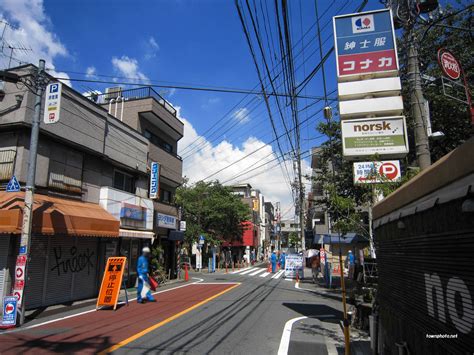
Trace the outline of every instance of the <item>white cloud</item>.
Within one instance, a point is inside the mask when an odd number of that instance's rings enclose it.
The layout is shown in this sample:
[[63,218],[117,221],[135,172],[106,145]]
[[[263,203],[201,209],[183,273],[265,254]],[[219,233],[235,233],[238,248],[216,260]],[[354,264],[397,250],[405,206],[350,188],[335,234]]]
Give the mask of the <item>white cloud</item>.
[[[67,50],[55,33],[52,32],[52,25],[51,21],[45,12],[42,0],[0,0],[0,20],[7,22],[13,26],[7,26],[4,36],[4,40],[9,44],[16,47],[21,46],[25,48],[31,48],[31,51],[22,51],[18,50],[14,51],[13,56],[12,67],[24,63],[32,63],[36,65],[40,59],[44,59],[50,74],[56,77],[69,78],[67,74],[63,72],[59,72],[55,70],[54,59],[60,56],[68,56]],[[8,60],[4,58],[0,65],[4,66],[8,66]],[[66,84],[70,85],[69,80],[63,80]],[[3,52],[9,56],[10,53]]]
[[[180,108],[175,106],[178,111],[178,116],[184,123],[184,137],[179,143],[179,154],[184,157],[183,174],[188,177],[191,183],[201,180],[258,149],[260,150],[210,178],[209,180],[217,180],[227,184],[233,184],[241,182],[249,182],[252,187],[261,191],[265,197],[265,201],[281,202],[282,211],[290,208],[293,204],[291,191],[288,184],[288,178],[285,179],[286,174],[282,168],[277,165],[276,154],[271,145],[251,136],[244,141],[241,147],[235,146],[226,140],[214,145],[196,132],[189,120],[180,116]],[[193,154],[187,157],[192,150],[184,148],[196,140],[199,147],[204,149],[199,151],[195,150]],[[291,181],[295,180],[291,162],[287,162],[288,169]],[[307,162],[303,161],[303,171],[307,171],[309,167]],[[250,169],[256,169],[234,179],[232,179]]]
[[91,67],[87,67],[86,72],[86,77],[89,78],[96,78],[96,68],[93,66],[89,66]]
[[143,73],[139,69],[139,65],[137,60],[133,58],[128,58],[130,57],[124,55],[120,58],[114,57],[112,59],[112,64],[115,70],[125,77],[133,81],[149,83],[149,78]]
[[148,60],[156,57],[156,55],[159,50],[159,46],[156,40],[153,36],[150,36],[146,43],[146,48],[145,59]]
[[240,108],[233,113],[232,117],[236,120],[241,124],[242,124],[246,123],[250,121],[249,110],[245,107],[241,108]]

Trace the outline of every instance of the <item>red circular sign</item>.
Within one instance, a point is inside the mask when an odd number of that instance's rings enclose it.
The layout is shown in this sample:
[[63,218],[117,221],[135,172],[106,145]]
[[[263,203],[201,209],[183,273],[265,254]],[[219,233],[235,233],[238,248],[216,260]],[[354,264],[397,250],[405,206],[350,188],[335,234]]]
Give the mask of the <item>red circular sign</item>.
[[399,173],[398,168],[395,164],[387,162],[386,162],[382,164],[381,165],[379,169],[379,173],[382,177],[383,176],[389,180],[395,180],[397,177]]
[[446,50],[442,49],[438,51],[438,60],[441,68],[445,75],[451,79],[456,80],[460,78],[461,74],[461,66],[457,59],[455,58],[453,54]]
[[5,313],[7,314],[11,314],[14,310],[14,305],[11,303],[7,303],[5,307]]

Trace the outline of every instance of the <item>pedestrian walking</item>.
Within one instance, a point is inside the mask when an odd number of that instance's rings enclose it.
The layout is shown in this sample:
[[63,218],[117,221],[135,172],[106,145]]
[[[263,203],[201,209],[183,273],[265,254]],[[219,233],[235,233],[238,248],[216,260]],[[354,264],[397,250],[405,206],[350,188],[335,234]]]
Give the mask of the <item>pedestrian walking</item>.
[[157,302],[154,298],[151,293],[149,278],[149,259],[151,251],[149,247],[144,247],[142,250],[142,255],[138,258],[137,267],[138,278],[137,295],[137,303],[143,303],[145,297],[148,302]]
[[312,272],[312,275],[313,283],[316,283],[318,279],[318,277],[320,266],[320,259],[319,255],[313,255],[310,260]]
[[351,250],[349,250],[348,254],[346,259],[348,263],[348,268],[349,270],[348,275],[350,279],[353,279],[354,275],[355,265],[355,257]]

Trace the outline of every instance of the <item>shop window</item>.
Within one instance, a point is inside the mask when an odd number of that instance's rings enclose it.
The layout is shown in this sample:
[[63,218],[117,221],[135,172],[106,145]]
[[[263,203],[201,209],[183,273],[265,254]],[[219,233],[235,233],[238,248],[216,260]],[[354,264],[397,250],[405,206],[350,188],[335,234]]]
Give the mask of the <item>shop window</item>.
[[132,193],[134,193],[135,188],[135,184],[133,176],[118,170],[115,170],[114,172],[113,187],[120,190]]

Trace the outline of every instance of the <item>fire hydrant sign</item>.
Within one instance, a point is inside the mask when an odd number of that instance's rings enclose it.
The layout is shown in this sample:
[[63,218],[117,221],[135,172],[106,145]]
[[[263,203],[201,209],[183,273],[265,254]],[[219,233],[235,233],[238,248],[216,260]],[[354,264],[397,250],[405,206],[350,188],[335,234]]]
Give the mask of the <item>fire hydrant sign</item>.
[[400,162],[397,160],[390,161],[364,162],[357,162],[353,164],[354,174],[354,184],[369,184],[387,182],[396,182],[400,181],[401,177],[400,168]]
[[97,300],[96,309],[102,306],[112,306],[115,311],[117,304],[119,295],[122,282],[123,275],[127,260],[127,257],[109,257],[106,266],[100,290],[99,295]]
[[381,10],[338,16],[334,17],[333,22],[334,27],[337,71],[338,78],[352,76],[356,78],[366,74],[373,74],[380,76],[387,76],[390,71],[394,75],[398,75],[398,61],[394,31],[391,12],[390,10]]
[[53,124],[58,122],[60,118],[61,99],[62,89],[62,84],[59,82],[49,84],[46,88],[45,97],[44,120],[43,118],[45,124]]
[[2,328],[13,327],[16,325],[17,307],[18,309],[17,301],[17,297],[13,296],[5,296],[3,299],[3,315],[1,324]]

